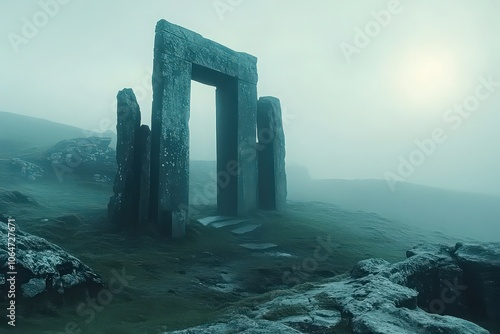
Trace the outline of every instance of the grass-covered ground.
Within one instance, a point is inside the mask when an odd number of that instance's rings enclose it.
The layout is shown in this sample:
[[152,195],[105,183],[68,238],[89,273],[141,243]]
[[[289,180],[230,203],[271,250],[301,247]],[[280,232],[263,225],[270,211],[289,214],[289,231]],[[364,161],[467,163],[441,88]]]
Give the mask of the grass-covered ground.
[[[213,320],[230,310],[246,307],[298,285],[345,273],[359,260],[378,256],[392,262],[402,260],[406,250],[421,242],[441,242],[453,244],[457,241],[437,232],[439,228],[419,229],[420,221],[407,226],[406,221],[389,220],[375,214],[354,210],[344,210],[353,202],[371,203],[372,198],[384,199],[374,191],[360,199],[368,187],[349,192],[337,185],[312,193],[315,188],[307,182],[301,185],[299,177],[289,176],[290,198],[298,200],[289,202],[285,212],[257,212],[248,218],[252,224],[260,224],[260,228],[248,234],[236,235],[230,232],[234,227],[216,229],[198,224],[195,219],[215,214],[215,164],[211,162],[193,163],[191,167],[191,198],[193,202],[207,205],[194,207],[186,238],[173,242],[150,235],[131,235],[117,231],[106,222],[107,204],[112,193],[112,185],[79,180],[77,170],[60,182],[52,175],[31,182],[9,168],[10,158],[34,159],[57,141],[85,136],[83,130],[41,120],[0,112],[0,213],[10,214],[17,219],[18,228],[45,238],[82,260],[109,282],[116,271],[131,276],[122,292],[114,294],[108,304],[92,307],[84,298],[62,307],[34,302],[31,307],[34,311],[18,314],[15,334],[47,333],[148,334],[193,326]],[[262,251],[254,251],[242,248],[239,243],[275,243],[277,247]],[[65,326],[70,322],[76,323],[76,331]],[[353,201],[340,201],[338,193]],[[0,331],[7,330],[1,322]],[[81,303],[80,315],[76,310]],[[319,202],[307,202],[313,198]]]
[[[204,206],[193,216],[185,239],[173,242],[150,235],[138,236],[116,231],[106,222],[106,208],[111,186],[95,183],[70,181],[59,183],[40,181],[29,182],[13,177],[3,179],[3,189],[19,191],[34,201],[4,206],[5,210],[16,217],[20,229],[44,237],[84,261],[108,282],[113,276],[113,270],[133,277],[124,291],[114,295],[109,304],[89,313],[92,308],[87,303],[80,316],[76,310],[78,304],[86,301],[82,300],[62,308],[49,305],[40,305],[37,312],[19,315],[16,333],[61,333],[69,321],[75,321],[83,333],[154,333],[197,325],[215,319],[235,303],[242,303],[247,298],[344,273],[360,260],[373,257],[394,261],[403,259],[406,250],[421,242],[446,242],[452,244],[458,240],[449,240],[445,236],[421,230],[368,213],[347,211],[333,205],[316,202],[290,202],[285,212],[270,212],[260,211],[247,218],[253,223],[262,225],[256,231],[243,235],[235,235],[229,231],[235,226],[218,229],[201,225],[194,219],[215,214],[214,206]],[[254,242],[275,243],[278,247],[262,251],[254,251],[243,248],[237,244]]]

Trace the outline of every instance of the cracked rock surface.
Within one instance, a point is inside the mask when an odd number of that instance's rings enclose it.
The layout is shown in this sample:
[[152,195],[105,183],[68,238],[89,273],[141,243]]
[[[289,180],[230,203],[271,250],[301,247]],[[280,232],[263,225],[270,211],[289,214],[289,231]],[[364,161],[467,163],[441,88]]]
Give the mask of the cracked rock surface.
[[69,254],[59,247],[44,239],[16,229],[15,233],[16,259],[15,267],[10,267],[9,260],[9,244],[7,243],[9,230],[7,220],[2,217],[0,221],[0,238],[2,242],[0,246],[0,290],[1,298],[7,298],[7,294],[10,276],[8,273],[15,270],[16,276],[17,294],[25,298],[31,298],[44,295],[49,297],[62,296],[71,290],[71,291],[88,289],[94,291],[102,287],[101,278],[90,268],[75,257]]
[[440,333],[445,334],[486,334],[491,332],[476,323],[495,331],[498,325],[498,306],[500,302],[500,243],[483,244],[458,244],[454,247],[429,244],[420,245],[408,251],[406,260],[393,265],[381,259],[367,259],[356,264],[349,276],[333,278],[323,283],[306,284],[256,305],[231,309],[228,316],[216,323],[169,333],[186,334],[207,333],[327,333],[388,334]]

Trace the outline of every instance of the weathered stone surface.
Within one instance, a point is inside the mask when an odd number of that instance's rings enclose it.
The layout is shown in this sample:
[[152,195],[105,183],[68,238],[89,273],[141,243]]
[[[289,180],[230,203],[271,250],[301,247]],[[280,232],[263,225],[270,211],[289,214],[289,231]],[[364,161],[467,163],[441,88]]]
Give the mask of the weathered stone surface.
[[151,218],[156,221],[160,232],[172,238],[179,238],[184,236],[188,213],[189,193],[189,124],[191,73],[191,63],[181,59],[170,57],[165,58],[155,53],[155,62],[153,96],[151,170]]
[[459,244],[454,247],[428,244],[415,247],[407,252],[408,260],[393,265],[383,273],[393,281],[411,287],[419,292],[418,301],[419,307],[429,312],[433,313],[456,316],[483,324],[488,328],[500,329],[500,319],[497,315],[500,302],[500,265],[499,261],[500,243],[472,244]]
[[96,172],[106,177],[113,177],[116,171],[115,151],[109,147],[111,138],[103,137],[88,137],[61,141],[43,153],[41,160],[41,165],[46,166],[45,170],[52,170],[60,182],[74,176],[79,176],[93,181]]
[[[198,66],[193,78],[194,80],[213,85],[217,75],[225,75],[254,84],[256,84],[258,79],[257,75],[256,58],[248,54],[234,51],[222,45],[204,38],[199,34],[164,20],[160,20],[157,24],[156,29],[155,52],[159,52],[163,54],[186,60]],[[215,72],[211,77],[203,74],[197,75],[198,69],[200,72],[208,70]]]
[[381,259],[369,259],[358,262],[354,267],[351,272],[351,278],[360,278],[365,277],[371,274],[377,274],[386,269],[390,263],[385,260]]
[[140,177],[139,209],[139,222],[140,226],[146,226],[149,216],[150,192],[150,176],[151,154],[151,131],[147,125],[141,125],[139,132],[139,137],[138,144],[140,155],[140,162],[141,166]]
[[44,169],[40,166],[36,164],[17,158],[13,158],[11,161],[11,165],[16,171],[20,173],[20,175],[28,179],[33,181],[40,178],[44,177],[46,173]]
[[470,308],[478,311],[478,317],[496,321],[500,328],[500,248],[498,243],[489,243],[487,244],[458,244],[454,254],[458,260],[458,265],[462,268],[465,281],[468,287],[465,294],[469,301]]
[[183,236],[188,218],[189,196],[189,114],[191,80],[216,86],[217,133],[218,209],[220,214],[229,215],[238,215],[245,214],[257,207],[257,156],[255,152],[256,135],[257,96],[256,85],[257,81],[256,58],[247,54],[236,52],[190,31],[163,20],[157,23],[155,42],[153,80],[153,104],[151,146],[151,200],[150,218],[158,223],[158,227],[165,234],[174,238]]
[[[337,278],[320,284],[310,284],[298,287],[301,292],[292,290],[251,308],[231,309],[233,313],[238,313],[242,323],[257,326],[268,325],[260,333],[274,333],[275,327],[290,333],[334,333],[375,334],[426,334],[431,333],[454,334],[485,334],[498,332],[499,325],[498,318],[492,318],[490,313],[479,317],[470,303],[476,303],[470,295],[460,301],[463,305],[461,309],[453,305],[471,286],[464,290],[459,286],[450,286],[442,281],[463,277],[465,285],[470,274],[464,263],[475,263],[475,278],[481,277],[481,273],[488,272],[489,281],[478,279],[481,286],[487,289],[483,291],[472,291],[488,306],[488,297],[492,296],[489,302],[498,304],[499,300],[494,290],[490,290],[493,282],[498,282],[498,273],[491,268],[497,268],[500,243],[495,244],[459,245],[453,248],[441,245],[420,245],[407,252],[408,260],[393,264],[379,259],[365,260],[357,264],[349,277],[341,280]],[[223,318],[218,324],[205,325],[173,333],[215,333],[215,329],[241,331],[250,330],[246,326],[238,328],[235,323]],[[434,315],[427,305],[421,305],[430,300],[437,305],[441,301],[446,307],[447,311]],[[458,311],[467,311],[461,314],[444,315]],[[481,323],[484,328],[472,322]],[[492,295],[483,295],[485,291]]]
[[[237,141],[238,145],[238,168],[237,172],[238,184],[238,208],[236,213],[239,215],[245,215],[258,207],[258,158],[256,150],[257,106],[257,88],[255,84],[251,84],[239,79],[237,87],[238,105]],[[230,175],[233,173],[227,163],[224,171]],[[223,173],[220,169],[218,173]],[[230,110],[225,111],[230,113]]]
[[[102,282],[100,277],[86,265],[57,246],[41,238],[22,231],[16,228],[16,281],[20,293],[18,297],[31,298],[44,295],[50,299],[63,295],[69,291],[74,292],[79,289],[82,293],[86,290],[95,292],[102,287]],[[0,300],[7,297],[7,274],[10,270],[7,263],[9,255],[6,242],[2,242],[0,248]],[[0,222],[0,240],[7,240],[8,228],[5,217],[1,217]]]
[[[242,172],[238,163],[238,140],[236,139],[238,135],[238,115],[235,111],[238,107],[238,89],[235,81],[226,85],[217,88],[216,92],[217,134],[217,203],[218,213],[222,215],[236,216],[247,209],[242,208],[240,203],[244,202],[244,199],[240,198],[241,184],[240,186]],[[245,168],[248,172],[251,168]],[[252,141],[252,146],[255,139]]]
[[280,323],[258,319],[251,319],[247,317],[239,315],[231,318],[224,322],[214,324],[204,325],[195,328],[170,332],[167,333],[178,334],[215,334],[230,333],[253,334],[299,334],[303,332],[295,330],[290,327]]
[[129,227],[136,226],[138,221],[140,179],[141,170],[140,165],[140,152],[138,148],[138,135],[141,121],[140,110],[135,95],[131,89],[124,89],[118,93],[117,98],[118,105],[117,114],[117,138],[116,159],[118,167],[116,174],[113,188],[114,194],[110,199],[108,206],[108,213],[110,220],[122,227]]
[[286,204],[287,190],[287,184],[285,166],[285,142],[280,101],[276,98],[272,97],[261,97],[258,102],[258,112],[257,123],[258,127],[259,151],[258,171],[259,183],[259,204],[262,209],[275,209],[280,210],[284,208]]
[[0,161],[0,170],[13,174],[14,178],[18,176],[33,181],[37,181],[41,179],[52,181],[69,181],[73,180],[84,181],[93,181],[103,183],[110,183],[115,176],[117,167],[116,162],[116,154],[114,149],[110,147],[111,138],[92,136],[94,137],[76,138],[60,141],[47,146],[50,147],[40,154],[36,153],[27,154],[22,159],[16,158]]

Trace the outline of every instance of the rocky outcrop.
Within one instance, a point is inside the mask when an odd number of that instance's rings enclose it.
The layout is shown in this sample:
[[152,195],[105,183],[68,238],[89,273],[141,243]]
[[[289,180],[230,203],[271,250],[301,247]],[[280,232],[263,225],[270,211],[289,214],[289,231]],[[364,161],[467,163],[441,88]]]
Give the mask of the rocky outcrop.
[[[407,252],[407,260],[393,264],[380,259],[372,259],[359,262],[348,276],[329,280],[320,284],[308,284],[299,286],[292,292],[284,292],[266,302],[248,307],[231,308],[230,318],[222,320],[216,324],[202,326],[172,333],[218,333],[222,331],[248,333],[327,333],[384,334],[392,333],[405,334],[425,333],[458,334],[480,334],[497,333],[500,326],[498,314],[500,278],[500,243],[492,244],[458,244],[454,248],[438,245],[421,245]],[[252,332],[252,328],[260,329]]]
[[55,245],[42,238],[30,234],[17,229],[9,231],[15,235],[16,255],[15,267],[11,267],[8,262],[9,254],[7,241],[9,230],[6,217],[1,216],[0,221],[0,240],[2,240],[0,251],[0,300],[7,298],[9,272],[18,272],[15,279],[17,288],[16,303],[24,299],[30,299],[36,297],[45,297],[50,300],[57,301],[63,300],[68,293],[77,293],[94,292],[102,287],[102,280],[93,270],[76,258]]
[[457,260],[460,267],[463,271],[464,277],[464,283],[469,287],[466,291],[464,295],[467,299],[465,301],[471,311],[476,310],[475,314],[479,319],[496,320],[500,324],[500,249],[497,243],[491,243],[487,244],[474,244],[459,245],[453,255]]
[[115,152],[109,146],[111,138],[95,137],[89,137],[87,138],[78,138],[61,141],[46,151],[42,156],[42,162],[46,170],[52,170],[59,181],[63,181],[71,175],[83,177],[85,179],[94,180],[97,173],[101,178],[108,178],[114,175],[116,171]]
[[23,177],[29,180],[33,181],[40,178],[44,177],[46,173],[44,169],[40,166],[31,162],[27,161],[17,158],[12,158],[11,161],[11,165],[13,169],[17,172]]
[[286,325],[276,322],[259,319],[252,319],[248,317],[239,315],[235,315],[234,317],[228,317],[227,321],[213,324],[200,326],[192,329],[170,332],[168,333],[185,334],[196,334],[200,333],[207,334],[232,333],[245,334],[298,334],[303,333]]

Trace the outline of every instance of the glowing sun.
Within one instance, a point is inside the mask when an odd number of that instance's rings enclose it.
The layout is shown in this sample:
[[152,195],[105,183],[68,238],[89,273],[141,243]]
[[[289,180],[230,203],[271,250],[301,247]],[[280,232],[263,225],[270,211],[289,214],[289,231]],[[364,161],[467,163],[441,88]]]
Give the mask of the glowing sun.
[[450,52],[439,50],[419,49],[408,53],[400,57],[398,62],[395,65],[394,79],[398,92],[399,97],[403,99],[406,103],[411,103],[414,105],[426,105],[446,100],[455,94],[458,88],[459,70],[454,55]]

